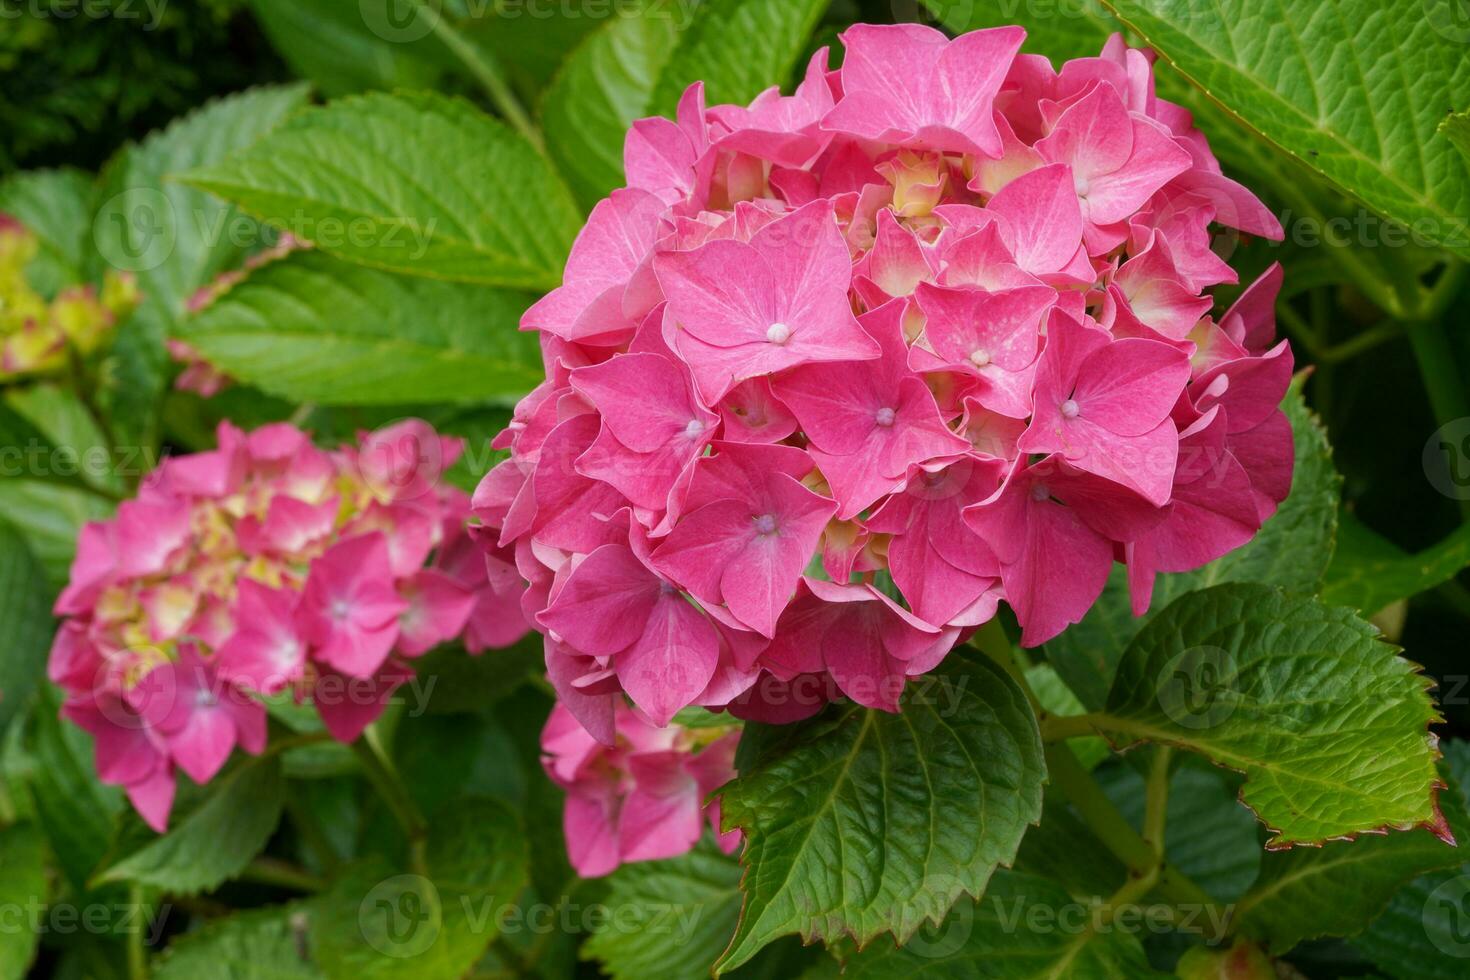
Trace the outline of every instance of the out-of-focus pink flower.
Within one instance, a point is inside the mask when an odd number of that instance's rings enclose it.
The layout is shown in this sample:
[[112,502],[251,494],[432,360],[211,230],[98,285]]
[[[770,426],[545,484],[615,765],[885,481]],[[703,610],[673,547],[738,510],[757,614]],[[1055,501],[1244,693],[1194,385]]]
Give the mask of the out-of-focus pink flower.
[[314,704],[330,734],[351,741],[380,714],[391,692],[413,675],[406,661],[463,634],[471,652],[515,642],[528,628],[519,605],[526,583],[514,565],[485,556],[464,527],[469,507],[463,493],[439,482],[461,447],[422,422],[410,419],[335,452],[321,451],[295,426],[273,423],[248,434],[222,422],[215,450],[167,459],[111,520],[89,523],[81,532],[69,582],[55,605],[64,618],[53,645],[48,674],[67,694],[63,713],[95,735],[98,771],[104,781],[123,786],[144,818],[160,831],[167,823],[177,769],[199,783],[214,777],[236,747],[259,754],[266,742],[264,697],[287,691]]

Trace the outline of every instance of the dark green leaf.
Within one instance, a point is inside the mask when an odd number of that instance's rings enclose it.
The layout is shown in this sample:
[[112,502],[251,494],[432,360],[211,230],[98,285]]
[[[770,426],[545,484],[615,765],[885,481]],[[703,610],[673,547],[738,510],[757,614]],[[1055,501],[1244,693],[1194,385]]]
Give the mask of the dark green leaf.
[[1449,580],[1470,564],[1470,525],[1463,525],[1438,543],[1419,553],[1409,554],[1376,533],[1348,513],[1341,518],[1337,549],[1323,591],[1323,600],[1332,604],[1352,606],[1367,614],[1376,613],[1392,603],[1412,596]]
[[1464,56],[1469,37],[1459,0],[1220,0],[1207,10],[1190,0],[1103,0],[1116,15],[1179,70],[1262,136],[1381,213],[1468,257],[1470,253],[1465,216],[1470,213],[1470,182],[1466,161],[1437,130],[1446,113],[1470,105],[1470,59]]
[[29,926],[45,907],[47,896],[43,836],[34,824],[25,821],[0,829],[0,908],[5,912],[6,920],[0,927],[0,980],[19,980],[27,975],[36,950],[40,934]]
[[45,683],[30,718],[33,764],[29,780],[38,822],[52,844],[52,850],[72,887],[83,891],[92,874],[107,853],[115,819],[125,805],[120,790],[100,783],[93,767],[92,737],[58,716],[61,699],[55,688]]
[[956,649],[927,682],[912,684],[901,713],[893,715],[849,705],[835,707],[776,740],[722,794],[724,825],[744,830],[745,903],[736,937],[717,968],[725,972],[745,962],[762,946],[787,933],[830,939],[850,933],[862,944],[887,931],[904,940],[926,921],[938,921],[961,895],[980,895],[997,865],[1012,863],[1025,828],[1039,817],[1044,770],[1035,719],[1022,693],[1005,673],[971,649]]
[[616,980],[638,980],[653,976],[704,976],[733,936],[740,910],[740,867],[733,857],[724,856],[708,834],[691,853],[670,860],[626,864],[610,877],[611,888],[604,903],[613,909],[638,911],[638,919],[594,933],[583,946],[583,957],[599,960],[604,970]]
[[179,332],[214,364],[234,376],[282,397],[325,404],[399,404],[428,401],[454,402],[513,401],[536,384],[543,375],[535,336],[517,331],[517,320],[527,304],[526,296],[481,286],[404,276],[345,263],[308,250],[268,264],[183,326]]
[[196,931],[176,939],[157,963],[153,976],[157,980],[316,980],[324,975],[302,955],[305,949],[306,913],[304,908],[288,906],[242,912],[212,921]]
[[1427,691],[1430,682],[1349,609],[1333,608],[1262,585],[1231,584],[1187,594],[1156,615],[1130,645],[1122,660],[1099,727],[1120,745],[1146,740],[1182,746],[1247,776],[1241,798],[1272,831],[1274,845],[1311,844],[1383,829],[1404,830],[1440,819],[1433,798],[1435,749],[1426,729],[1437,717]]
[[581,220],[568,191],[544,159],[519,135],[464,100],[425,93],[372,94],[350,97],[301,112],[271,134],[227,161],[193,170],[185,179],[337,256],[377,268],[504,287],[544,290],[557,286],[568,250]]
[[962,900],[942,926],[926,928],[899,950],[887,936],[850,958],[840,972],[834,967],[808,976],[846,980],[909,980],[914,977],[941,980],[1049,980],[1066,977],[1075,980],[1148,980],[1165,976],[1151,969],[1136,936],[1122,928],[1094,929],[1098,909],[1089,903],[1078,901],[1053,881],[1016,872],[999,871],[978,903]]
[[178,322],[192,293],[224,271],[238,267],[248,253],[260,247],[267,237],[256,223],[224,204],[171,178],[194,167],[213,164],[256,140],[306,101],[306,87],[296,86],[254,89],[213,102],[119,153],[104,171],[91,238],[96,247],[95,279],[105,267],[137,274],[144,304],[117,331],[110,354],[103,364],[99,398],[110,415],[116,437],[127,447],[152,447],[157,406],[164,387],[166,367],[164,342]]
[[234,769],[201,789],[203,799],[191,812],[173,815],[169,831],[122,855],[95,877],[96,883],[131,882],[155,886],[174,894],[188,895],[212,889],[237,874],[258,854],[278,825],[286,791],[278,757],[261,760],[244,760]]
[[0,619],[4,632],[0,645],[0,733],[25,705],[28,698],[43,677],[55,624],[51,615],[49,594],[41,567],[18,530],[5,520],[0,519]]
[[495,800],[473,799],[460,801],[428,830],[427,876],[397,873],[382,859],[355,867],[316,903],[312,917],[312,941],[322,971],[333,980],[400,977],[415,980],[458,980],[477,962],[498,933],[501,907],[512,903],[527,881],[525,835],[514,813]]

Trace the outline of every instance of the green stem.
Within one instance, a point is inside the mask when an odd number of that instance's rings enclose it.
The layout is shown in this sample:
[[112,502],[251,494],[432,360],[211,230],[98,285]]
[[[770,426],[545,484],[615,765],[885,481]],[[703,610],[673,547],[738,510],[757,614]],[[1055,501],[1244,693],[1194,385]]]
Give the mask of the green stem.
[[431,30],[444,46],[453,53],[482,86],[501,115],[542,153],[546,149],[540,133],[511,89],[499,67],[487,53],[468,42],[454,26],[448,22],[433,4],[418,0],[418,14],[428,19]]
[[1430,292],[1421,312],[1420,319],[1429,320],[1439,320],[1456,298],[1465,281],[1468,267],[1463,261],[1451,260]]
[[1019,661],[1015,650],[998,619],[993,617],[974,636],[970,642],[978,649],[1004,669],[1023,691],[1035,712],[1041,713],[1040,702],[1032,690],[1025,675],[1024,667]]
[[1216,904],[1214,899],[1195,883],[1166,863],[1153,846],[1136,832],[1077,759],[1071,749],[1064,745],[1051,745],[1046,748],[1045,756],[1051,781],[1078,811],[1094,834],[1128,869],[1131,879],[1155,878],[1154,886],[1169,900],[1182,905],[1209,907]]
[[1058,743],[1073,738],[1097,735],[1099,714],[1085,714],[1084,715],[1064,716],[1049,715],[1041,720],[1041,731],[1043,740],[1048,743]]
[[[127,933],[126,946],[127,968],[129,980],[147,980],[150,974],[148,968],[145,946],[145,932],[141,924],[143,916],[139,915],[135,917],[135,926]],[[144,902],[142,885],[134,884],[129,887],[129,902],[135,910],[141,912]]]
[[1174,750],[1167,746],[1156,746],[1146,784],[1146,795],[1142,834],[1143,839],[1151,846],[1159,864],[1163,863],[1165,848],[1170,765]]
[[1403,317],[1412,307],[1404,307],[1398,290],[1385,290],[1381,283],[1390,277],[1383,270],[1374,268],[1362,260],[1358,251],[1351,241],[1338,238],[1336,232],[1329,224],[1325,213],[1290,180],[1283,180],[1277,189],[1303,217],[1313,220],[1322,231],[1322,243],[1343,272],[1346,280],[1367,295],[1386,313],[1397,318]]
[[423,851],[427,825],[416,804],[411,797],[396,769],[379,742],[375,726],[370,726],[352,746],[369,781],[401,827],[409,843],[412,867],[416,873],[424,874],[426,869]]
[[258,857],[249,863],[239,876],[239,880],[279,887],[307,893],[315,893],[324,890],[325,884],[323,880],[287,862],[272,857]]

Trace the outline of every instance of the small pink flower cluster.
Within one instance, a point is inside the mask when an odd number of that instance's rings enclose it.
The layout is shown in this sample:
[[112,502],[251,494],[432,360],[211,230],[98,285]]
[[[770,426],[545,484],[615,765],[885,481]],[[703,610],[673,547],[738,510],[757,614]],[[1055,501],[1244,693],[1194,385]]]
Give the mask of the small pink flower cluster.
[[690,850],[702,835],[706,818],[724,852],[733,853],[741,838],[739,831],[719,833],[719,800],[703,805],[709,793],[735,777],[733,762],[739,734],[722,729],[687,729],[678,725],[654,726],[636,710],[619,702],[615,712],[616,745],[609,747],[594,739],[562,705],[556,705],[542,732],[543,764],[548,776],[567,792],[564,814],[564,828],[570,862],[579,875],[590,878],[610,873],[622,863],[675,857]]
[[94,735],[97,769],[103,781],[123,787],[146,822],[162,831],[174,799],[176,768],[202,784],[219,772],[235,746],[259,754],[267,741],[266,707],[260,698],[290,691],[298,699],[310,698],[332,737],[351,742],[380,713],[392,692],[413,675],[408,661],[461,634],[471,652],[510,644],[528,629],[519,609],[519,582],[491,581],[481,548],[469,537],[467,496],[439,482],[463,446],[414,419],[362,436],[357,444],[327,453],[290,424],[270,424],[247,434],[225,422],[218,428],[218,449],[167,459],[112,519],[84,526],[69,580],[54,609],[64,620],[51,651],[48,676],[66,692],[63,715]]
[[562,285],[526,312],[521,328],[541,332],[547,380],[522,401],[499,443],[513,454],[485,478],[472,501],[492,557],[526,578],[525,616],[546,634],[547,670],[563,704],[596,738],[611,745],[623,693],[660,726],[690,703],[773,721],[801,718],[835,696],[894,711],[906,679],[931,670],[959,640],[1009,602],[1031,646],[1052,638],[1096,602],[1115,560],[1126,563],[1137,610],[1147,608],[1156,573],[1192,569],[1247,542],[1290,489],[1293,435],[1280,408],[1293,368],[1286,343],[1271,346],[1280,269],[1274,266],[1216,321],[1207,289],[1238,277],[1211,249],[1212,224],[1279,239],[1280,224],[1250,192],[1225,176],[1185,109],[1155,97],[1149,57],[1113,37],[1100,56],[1062,65],[1019,52],[1022,29],[982,30],[953,40],[923,26],[857,26],[844,33],[845,65],[831,72],[821,50],[792,97],[770,89],[748,106],[705,106],[701,85],[686,91],[676,117],[635,122],[624,146],[628,185],[597,205],[572,249]]

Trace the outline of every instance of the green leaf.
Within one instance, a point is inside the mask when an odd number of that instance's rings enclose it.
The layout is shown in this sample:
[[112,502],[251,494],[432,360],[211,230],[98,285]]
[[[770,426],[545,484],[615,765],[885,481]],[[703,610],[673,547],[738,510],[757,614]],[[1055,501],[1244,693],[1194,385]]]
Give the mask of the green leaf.
[[250,148],[217,165],[201,167],[183,177],[189,184],[208,190],[334,255],[374,267],[444,279],[543,291],[559,284],[564,260],[581,221],[570,194],[546,162],[524,139],[462,99],[424,93],[373,94],[346,98],[299,113]]
[[[1301,941],[1326,936],[1350,936],[1362,932],[1387,905],[1398,888],[1421,874],[1459,866],[1464,855],[1425,828],[1403,833],[1363,836],[1351,841],[1330,841],[1320,847],[1265,852],[1258,879],[1236,905],[1234,921],[1239,929],[1265,942],[1273,954],[1284,954]],[[1456,838],[1463,839],[1470,830],[1460,789],[1446,771],[1448,786],[1439,796],[1445,817]]]
[[1350,514],[1344,513],[1341,519],[1337,546],[1322,595],[1325,602],[1354,607],[1368,614],[1376,613],[1392,603],[1412,596],[1450,580],[1470,563],[1470,525],[1463,525],[1435,545],[1416,554],[1408,554],[1363,524]]
[[836,707],[770,741],[752,766],[722,792],[724,826],[744,830],[745,902],[737,934],[716,969],[729,972],[778,936],[797,933],[807,940],[851,934],[862,944],[887,931],[903,942],[926,920],[938,921],[962,894],[981,895],[996,866],[1013,862],[1025,828],[1040,816],[1044,769],[1035,717],[1020,690],[1004,672],[972,649],[956,649],[927,681],[911,683],[900,714],[892,715],[851,705]]
[[[552,7],[524,3],[520,0],[482,0],[477,4],[465,3],[466,16],[455,23],[460,33],[503,67],[520,88],[533,93],[544,89],[569,54],[584,37],[610,20],[637,16],[638,7],[629,0],[612,4],[599,0],[561,0]],[[669,4],[676,9],[670,15],[679,16],[677,4]]]
[[1068,804],[1058,790],[1049,787],[1044,797],[1042,817],[1037,825],[1028,829],[1022,843],[1014,867],[1016,871],[1049,879],[1062,885],[1072,894],[1109,895],[1126,879],[1127,869],[1102,843]]
[[[1465,931],[1464,899],[1470,892],[1470,841],[1459,835],[1459,867],[1418,877],[1394,895],[1386,910],[1361,934],[1352,939],[1352,946],[1364,954],[1387,975],[1402,980],[1463,980],[1466,959],[1470,957],[1470,938]],[[1470,808],[1470,742],[1455,740],[1440,743],[1445,755],[1441,768],[1450,770],[1449,790],[1459,789],[1454,808]],[[1451,804],[1446,802],[1446,811],[1451,813]]]
[[595,932],[582,947],[583,958],[598,960],[613,980],[639,980],[652,976],[699,976],[705,974],[734,934],[740,910],[740,869],[735,859],[722,853],[708,834],[690,853],[673,859],[624,865],[609,878],[611,888],[603,902],[611,908],[639,910],[638,921]]
[[656,114],[672,116],[683,91],[695,81],[704,81],[709,103],[747,103],[766,88],[787,80],[828,0],[705,0],[689,18],[685,7],[660,0],[641,0],[636,11],[610,18],[577,46],[547,90],[540,108],[550,154],[571,181],[581,201],[588,207],[623,183],[623,147],[626,130],[635,119]]
[[453,402],[514,401],[543,377],[535,336],[517,331],[517,321],[528,303],[526,296],[476,285],[403,276],[338,261],[307,250],[261,267],[178,331],[211,362],[233,376],[284,398],[328,404],[399,404],[424,401]]
[[18,527],[41,566],[47,586],[52,591],[59,591],[67,582],[79,532],[86,521],[103,519],[111,515],[112,504],[91,492],[34,479],[0,479],[0,510]]
[[361,0],[347,4],[337,0],[250,0],[250,6],[273,47],[299,76],[312,80],[327,96],[340,96],[371,89],[436,89],[446,72],[446,55],[432,38],[421,34],[417,26],[410,26],[406,33],[393,31],[393,25],[405,23],[408,4],[405,0]]
[[145,471],[140,460],[121,458],[126,454],[112,449],[91,413],[72,390],[55,383],[35,383],[8,388],[3,395],[4,403],[34,425],[53,448],[46,455],[33,458],[28,455],[21,460],[21,474],[8,467],[0,472],[4,476],[24,475],[35,478],[71,481],[97,488],[111,495],[120,495],[126,487],[124,476],[141,477]]
[[153,447],[157,403],[165,386],[166,360],[163,342],[183,315],[188,297],[220,273],[239,266],[246,255],[268,239],[257,224],[223,203],[173,180],[172,176],[194,167],[212,164],[256,140],[307,100],[305,85],[253,89],[215,101],[119,153],[105,169],[97,199],[101,202],[90,233],[96,248],[92,278],[99,278],[102,266],[136,274],[144,300],[138,311],[119,327],[101,371],[103,389],[99,394],[119,442],[132,447]]
[[51,615],[50,600],[42,569],[20,532],[6,520],[0,519],[0,624],[4,624],[4,638],[0,642],[0,733],[20,711],[45,674],[47,658],[55,625]]
[[153,974],[154,980],[317,980],[324,975],[303,956],[306,913],[301,907],[285,906],[246,911],[213,920],[199,929],[176,939],[157,962]]
[[939,928],[928,927],[900,949],[887,936],[846,960],[840,972],[835,967],[809,975],[844,980],[909,980],[914,977],[941,980],[1038,980],[1060,978],[1075,980],[1146,980],[1165,976],[1151,969],[1136,936],[1122,928],[1092,929],[1096,908],[1071,896],[1063,887],[1046,879],[1007,870],[995,874],[983,898],[974,903],[961,902]]
[[1319,593],[1333,552],[1338,517],[1340,477],[1335,471],[1325,429],[1305,404],[1298,391],[1293,391],[1282,405],[1292,426],[1295,445],[1294,477],[1291,493],[1251,542],[1194,572],[1159,575],[1150,611],[1143,617],[1133,617],[1124,569],[1116,566],[1102,596],[1082,620],[1046,645],[1047,657],[1070,688],[1091,711],[1102,707],[1122,652],[1155,613],[1184,593],[1227,582],[1259,582],[1306,594]]
[[100,783],[93,767],[92,738],[76,726],[62,720],[58,714],[62,698],[50,683],[44,684],[30,717],[32,766],[29,781],[38,823],[52,844],[52,851],[71,885],[78,891],[85,890],[88,880],[107,852],[115,819],[125,805],[120,790]]
[[622,151],[625,133],[632,121],[649,114],[650,99],[659,77],[671,57],[682,26],[673,16],[652,17],[646,14],[611,18],[586,38],[569,57],[545,93],[540,110],[548,151],[587,207],[624,183]]
[[26,270],[26,276],[32,287],[49,299],[65,286],[79,284],[85,280],[86,257],[89,249],[95,193],[92,177],[70,168],[27,172],[12,175],[0,183],[0,211],[16,218],[37,237],[39,248],[36,256]]
[[25,821],[0,829],[0,907],[7,913],[7,921],[0,935],[0,980],[19,980],[27,975],[38,944],[39,932],[29,927],[31,916],[40,914],[47,902],[47,888],[43,836],[34,824]]
[[427,875],[395,873],[382,858],[353,868],[318,902],[312,917],[311,939],[324,974],[333,980],[400,977],[415,980],[457,980],[477,962],[498,933],[501,907],[512,902],[527,882],[525,834],[514,812],[495,800],[470,798],[458,801],[443,819],[432,822],[428,832]]
[[794,68],[829,0],[704,0],[655,86],[651,104],[656,113],[671,115],[685,89],[695,81],[704,81],[708,104],[734,103],[745,104],[770,86],[782,83]]
[[171,893],[185,895],[211,890],[238,873],[258,854],[278,825],[286,791],[278,757],[242,761],[236,768],[202,788],[203,799],[191,812],[173,815],[168,833],[148,839],[142,846],[120,857],[94,878],[96,883],[130,882],[156,886]]
[[1062,0],[1052,4],[1007,3],[1002,0],[922,0],[923,5],[947,29],[956,34],[982,29],[1018,24],[1027,30],[1023,51],[1042,55],[1058,63],[1066,59],[1097,56],[1109,35],[1121,29],[1117,21],[1097,3],[1068,3]]
[[1435,749],[1426,728],[1438,718],[1426,690],[1430,682],[1349,609],[1333,608],[1262,585],[1232,583],[1185,595],[1155,616],[1131,644],[1121,661],[1105,712],[1094,723],[1118,745],[1147,740],[1185,747],[1246,776],[1241,798],[1273,832],[1268,846],[1308,844],[1375,831],[1434,824],[1440,817],[1433,798]]
[[1457,0],[1264,0],[1220,0],[1206,12],[1191,0],[1103,0],[1119,18],[1180,71],[1260,135],[1384,215],[1411,227],[1463,256],[1470,256],[1465,215],[1470,214],[1470,178],[1466,162],[1437,129],[1446,113],[1470,106],[1470,59],[1465,58],[1466,33]]
[[1470,110],[1449,114],[1441,123],[1439,129],[1461,153],[1470,165]]

